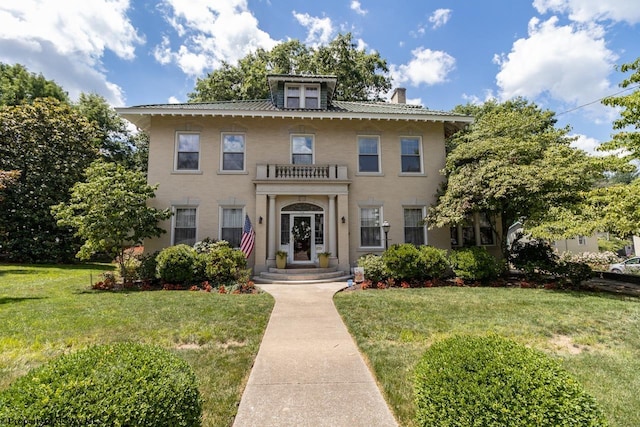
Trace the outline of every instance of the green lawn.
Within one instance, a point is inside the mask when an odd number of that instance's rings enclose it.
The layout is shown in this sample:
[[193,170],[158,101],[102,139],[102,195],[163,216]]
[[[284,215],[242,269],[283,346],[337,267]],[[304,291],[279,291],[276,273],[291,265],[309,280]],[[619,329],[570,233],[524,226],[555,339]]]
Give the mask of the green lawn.
[[5,389],[15,379],[29,370],[63,353],[80,349],[93,344],[129,341],[155,344],[170,349],[191,364],[197,374],[204,399],[203,426],[227,426],[232,424],[242,392],[273,306],[273,298],[267,294],[251,295],[221,295],[212,293],[181,291],[125,292],[103,292],[88,290],[92,280],[97,281],[99,273],[112,268],[106,265],[52,266],[0,265],[0,389]]
[[402,426],[412,426],[415,410],[413,402],[413,371],[419,359],[430,343],[458,333],[481,334],[493,332],[541,350],[560,360],[564,367],[598,400],[613,426],[640,427],[640,299],[598,294],[507,288],[447,288],[371,290],[360,292],[344,292],[336,295],[335,304],[375,373],[385,396]]

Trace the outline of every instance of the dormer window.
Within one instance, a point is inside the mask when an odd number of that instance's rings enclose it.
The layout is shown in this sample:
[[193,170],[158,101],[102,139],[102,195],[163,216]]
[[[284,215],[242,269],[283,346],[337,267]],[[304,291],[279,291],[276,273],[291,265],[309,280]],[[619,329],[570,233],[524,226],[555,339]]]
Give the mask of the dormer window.
[[320,84],[287,84],[285,87],[285,102],[286,108],[295,109],[318,109],[320,106]]

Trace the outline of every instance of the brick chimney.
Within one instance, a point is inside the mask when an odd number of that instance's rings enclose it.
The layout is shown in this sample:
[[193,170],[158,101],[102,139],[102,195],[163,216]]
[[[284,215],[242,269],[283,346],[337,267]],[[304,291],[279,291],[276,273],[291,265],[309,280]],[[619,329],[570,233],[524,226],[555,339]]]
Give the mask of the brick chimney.
[[391,98],[391,103],[398,104],[406,104],[406,88],[396,88]]

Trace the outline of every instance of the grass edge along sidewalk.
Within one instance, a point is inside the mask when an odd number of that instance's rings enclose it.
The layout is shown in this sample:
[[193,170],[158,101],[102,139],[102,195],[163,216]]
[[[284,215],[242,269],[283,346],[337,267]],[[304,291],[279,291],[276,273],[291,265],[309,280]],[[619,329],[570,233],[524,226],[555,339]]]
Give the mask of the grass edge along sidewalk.
[[232,424],[243,389],[256,355],[274,303],[273,298],[265,293],[253,295],[222,295],[215,293],[183,291],[124,292],[106,292],[89,290],[91,275],[95,281],[99,274],[112,268],[107,264],[51,265],[30,265],[0,264],[0,389],[5,389],[17,377],[59,355],[96,344],[130,341],[159,345],[172,351],[187,361],[194,369],[198,378],[200,391],[205,400],[203,407],[203,426],[227,426]]
[[442,287],[438,288],[373,290],[337,293],[334,301],[349,330],[367,359],[381,387],[383,394],[402,426],[414,426],[413,373],[416,365],[429,344],[456,334],[478,334],[495,333],[540,350],[559,360],[564,368],[585,387],[586,391],[597,399],[613,427],[634,427],[640,425],[640,396],[637,392],[640,388],[640,298],[600,293],[552,291],[537,289],[503,288]]

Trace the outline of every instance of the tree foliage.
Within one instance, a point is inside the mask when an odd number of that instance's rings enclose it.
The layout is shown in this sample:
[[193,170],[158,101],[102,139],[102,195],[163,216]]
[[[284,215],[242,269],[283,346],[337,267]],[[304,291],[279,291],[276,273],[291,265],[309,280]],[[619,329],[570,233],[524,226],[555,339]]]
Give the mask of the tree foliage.
[[633,62],[622,65],[619,70],[624,73],[631,72],[632,74],[620,83],[620,87],[627,89],[634,89],[630,94],[605,98],[602,102],[605,105],[621,108],[620,117],[613,122],[613,128],[620,131],[614,135],[612,140],[600,146],[602,150],[609,150],[624,149],[629,153],[629,157],[635,159],[640,159],[640,57]]
[[337,84],[334,96],[336,100],[381,100],[382,96],[391,86],[387,63],[377,52],[367,53],[355,44],[350,33],[340,34],[327,45],[315,48],[309,47],[296,40],[281,43],[269,51],[259,49],[239,60],[236,66],[224,62],[219,69],[215,70],[205,77],[197,80],[194,92],[189,94],[189,102],[202,102],[234,100],[265,99],[269,97],[269,89],[267,83],[267,74],[296,74],[337,75]]
[[147,171],[147,163],[148,139],[144,133],[134,134],[128,129],[126,123],[107,102],[104,97],[94,93],[90,94],[82,93],[76,105],[79,111],[91,122],[97,127],[97,145],[103,158],[107,161],[119,163],[131,170]]
[[520,98],[501,103],[490,101],[481,106],[466,106],[458,108],[459,112],[474,113],[476,120],[468,129],[454,135],[448,142],[448,154],[444,171],[447,179],[436,204],[430,211],[428,219],[431,226],[441,227],[461,223],[475,212],[486,212],[501,218],[502,228],[498,234],[506,254],[506,238],[508,227],[519,219],[526,228],[544,223],[550,210],[554,208],[570,210],[584,200],[586,194],[597,180],[602,179],[606,161],[588,155],[584,151],[571,147],[567,129],[557,129],[554,112],[541,110],[538,106]]
[[70,200],[54,206],[52,212],[58,220],[58,225],[73,228],[75,232],[84,242],[77,255],[81,259],[88,259],[96,253],[106,252],[118,260],[122,277],[126,280],[126,250],[129,246],[141,243],[143,239],[159,236],[166,231],[158,227],[158,222],[169,218],[172,213],[168,210],[159,210],[146,205],[148,200],[155,197],[156,186],[147,185],[145,174],[137,171],[132,171],[119,164],[96,161],[86,171],[86,182],[78,182],[73,186]]
[[19,64],[11,65],[0,63],[0,105],[9,105],[13,106],[25,102],[29,103],[39,98],[49,97],[57,99],[62,102],[69,103],[68,94],[58,85],[54,81],[48,80],[41,74],[29,73],[25,67]]
[[95,136],[94,128],[79,112],[67,104],[48,98],[35,100],[31,103],[0,108],[0,170],[16,170],[21,172],[16,182],[5,190],[5,199],[1,206],[0,223],[0,255],[12,261],[39,262],[70,261],[77,250],[78,244],[70,230],[58,227],[50,211],[50,206],[68,200],[70,187],[82,178],[84,169],[96,158],[97,152],[93,143]]

